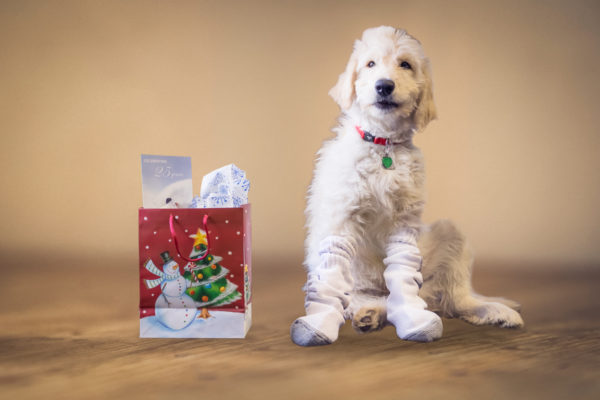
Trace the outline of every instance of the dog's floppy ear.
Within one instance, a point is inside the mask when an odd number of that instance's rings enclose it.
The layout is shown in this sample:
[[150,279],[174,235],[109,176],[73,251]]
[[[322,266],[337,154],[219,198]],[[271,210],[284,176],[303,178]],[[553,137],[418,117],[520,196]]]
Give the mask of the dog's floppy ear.
[[337,84],[329,91],[329,94],[333,99],[344,111],[351,107],[355,92],[354,83],[356,79],[357,71],[357,59],[356,50],[354,50],[351,56],[344,72],[339,76]]
[[423,130],[429,123],[437,117],[437,113],[433,98],[432,82],[431,71],[429,61],[426,59],[422,66],[421,72],[423,77],[423,84],[414,115],[414,120],[415,128],[419,131]]

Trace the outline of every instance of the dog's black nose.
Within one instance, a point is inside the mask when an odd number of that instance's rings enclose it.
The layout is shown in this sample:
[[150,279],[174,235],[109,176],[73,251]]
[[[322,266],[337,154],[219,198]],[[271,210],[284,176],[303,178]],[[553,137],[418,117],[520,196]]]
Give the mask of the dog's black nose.
[[388,79],[379,79],[375,84],[375,88],[377,93],[382,96],[386,97],[390,95],[393,91],[395,87],[395,85],[393,81]]

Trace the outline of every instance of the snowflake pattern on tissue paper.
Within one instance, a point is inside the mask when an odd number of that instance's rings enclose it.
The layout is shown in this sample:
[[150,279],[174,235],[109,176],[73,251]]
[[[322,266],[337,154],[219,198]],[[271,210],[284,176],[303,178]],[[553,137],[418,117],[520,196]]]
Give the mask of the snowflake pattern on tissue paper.
[[224,207],[239,207],[244,204],[248,203],[248,195],[250,183],[246,176],[245,172],[233,164],[230,164],[205,175],[202,182],[200,198],[200,204],[194,201],[194,205],[205,208]]

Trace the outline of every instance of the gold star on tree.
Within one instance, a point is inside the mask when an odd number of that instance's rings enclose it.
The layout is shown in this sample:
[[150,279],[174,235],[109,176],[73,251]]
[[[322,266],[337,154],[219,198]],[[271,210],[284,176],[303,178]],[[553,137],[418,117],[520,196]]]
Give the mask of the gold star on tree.
[[190,238],[194,238],[195,240],[193,247],[194,246],[195,247],[201,244],[207,245],[206,235],[205,232],[198,228],[197,233],[189,236]]

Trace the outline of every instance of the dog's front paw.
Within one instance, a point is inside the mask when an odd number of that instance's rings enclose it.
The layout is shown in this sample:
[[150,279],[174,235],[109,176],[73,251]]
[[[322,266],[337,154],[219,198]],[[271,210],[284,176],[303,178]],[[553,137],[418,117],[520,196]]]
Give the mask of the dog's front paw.
[[520,328],[524,326],[524,322],[520,314],[511,308],[503,304],[494,302],[485,302],[468,309],[459,311],[460,318],[475,325],[493,325],[505,328]]
[[379,330],[383,328],[386,320],[385,313],[385,309],[381,307],[374,306],[370,307],[361,307],[352,317],[352,327],[359,333],[366,333]]

